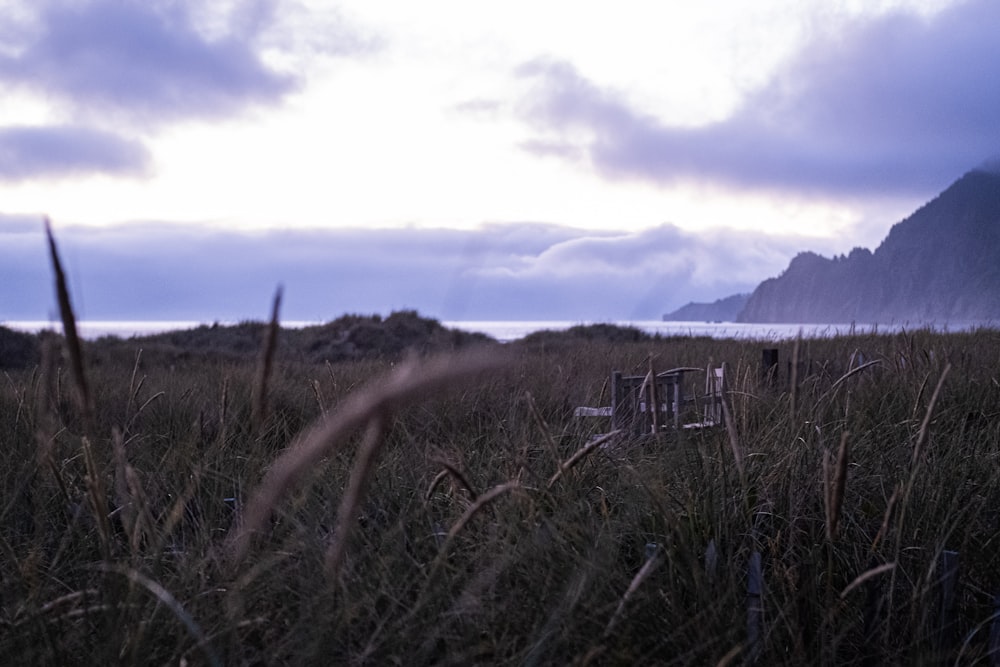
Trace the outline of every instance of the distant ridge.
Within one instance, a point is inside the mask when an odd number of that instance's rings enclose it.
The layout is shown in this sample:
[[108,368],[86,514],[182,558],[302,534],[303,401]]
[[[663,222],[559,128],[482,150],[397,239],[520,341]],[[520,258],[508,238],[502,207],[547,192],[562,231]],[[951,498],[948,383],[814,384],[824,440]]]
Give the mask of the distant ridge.
[[752,323],[844,323],[854,321],[868,323],[906,322],[947,324],[1000,321],[1000,170],[996,161],[969,172],[907,218],[895,225],[874,253],[857,247],[848,255],[829,259],[810,252],[799,253],[780,276],[763,281],[751,294],[736,321]]
[[691,302],[670,313],[663,315],[663,321],[710,322],[733,322],[744,307],[750,296],[749,294],[737,294],[708,303]]

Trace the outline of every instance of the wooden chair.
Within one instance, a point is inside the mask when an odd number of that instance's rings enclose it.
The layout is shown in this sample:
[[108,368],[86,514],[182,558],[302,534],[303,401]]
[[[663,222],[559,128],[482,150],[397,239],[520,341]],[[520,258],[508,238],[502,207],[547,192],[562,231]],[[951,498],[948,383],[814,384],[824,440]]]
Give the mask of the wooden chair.
[[620,429],[635,436],[654,434],[669,425],[676,427],[680,407],[683,403],[682,373],[666,372],[654,375],[648,374],[641,376],[625,376],[616,371],[611,375],[612,419],[612,428]]
[[681,424],[680,420],[685,406],[695,402],[696,398],[686,398],[684,392],[684,374],[695,371],[704,372],[702,368],[680,367],[654,374],[627,376],[618,371],[612,372],[610,380],[611,390],[611,405],[600,407],[576,407],[574,417],[610,417],[612,430],[620,430],[635,437],[653,434],[669,429],[694,428],[722,422],[721,406],[722,386],[719,368],[706,379],[706,396],[703,406],[703,421],[696,424]]

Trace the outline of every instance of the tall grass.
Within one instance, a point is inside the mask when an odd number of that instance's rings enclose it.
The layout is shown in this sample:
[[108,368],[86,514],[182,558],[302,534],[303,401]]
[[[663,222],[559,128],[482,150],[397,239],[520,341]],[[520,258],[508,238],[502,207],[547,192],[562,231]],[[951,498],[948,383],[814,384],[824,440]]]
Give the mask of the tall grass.
[[[79,401],[74,357],[48,351],[39,366],[6,372],[0,383],[0,489],[0,657],[5,663],[522,664],[735,664],[748,656],[746,613],[747,564],[759,552],[763,579],[759,664],[936,664],[945,650],[949,661],[985,664],[994,595],[1000,591],[1000,333],[987,329],[954,335],[923,331],[782,342],[782,358],[812,363],[794,381],[762,382],[759,342],[687,338],[623,341],[554,339],[445,357],[309,365],[261,340],[267,371],[251,360],[150,361],[128,341],[81,344],[81,366],[92,405]],[[727,362],[726,427],[684,431],[603,447],[607,423],[572,418],[574,406],[602,404],[611,369],[636,374],[655,367],[704,366],[708,359]],[[939,554],[947,549],[961,555],[954,645],[939,643]]]

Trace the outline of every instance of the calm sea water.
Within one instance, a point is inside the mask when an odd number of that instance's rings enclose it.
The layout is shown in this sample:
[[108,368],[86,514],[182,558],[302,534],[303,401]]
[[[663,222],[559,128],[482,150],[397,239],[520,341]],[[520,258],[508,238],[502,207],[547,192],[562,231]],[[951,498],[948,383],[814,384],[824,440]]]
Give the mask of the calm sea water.
[[[873,331],[888,332],[901,328],[890,326],[811,324],[753,324],[722,322],[672,322],[638,320],[605,322],[625,326],[633,326],[652,334],[707,336],[719,338],[740,338],[770,340],[792,339],[801,333],[804,337],[823,337],[852,332],[865,333]],[[517,340],[533,332],[544,330],[564,330],[575,325],[593,323],[581,321],[443,321],[444,326],[474,332],[481,332],[501,341]],[[192,321],[82,321],[77,323],[81,337],[92,339],[107,335],[127,338],[132,336],[195,328],[204,323]],[[11,328],[31,332],[47,329],[61,331],[61,323],[44,321],[12,321],[0,323]],[[295,328],[319,324],[312,321],[285,321],[282,326]]]

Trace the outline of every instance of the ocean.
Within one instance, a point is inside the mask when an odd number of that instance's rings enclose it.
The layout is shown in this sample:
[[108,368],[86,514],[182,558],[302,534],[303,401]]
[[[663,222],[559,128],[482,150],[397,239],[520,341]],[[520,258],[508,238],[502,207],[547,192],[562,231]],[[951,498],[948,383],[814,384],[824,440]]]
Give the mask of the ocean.
[[[707,336],[717,338],[741,338],[759,340],[785,340],[797,337],[800,333],[804,337],[824,337],[849,333],[890,332],[903,327],[887,325],[827,324],[757,324],[722,322],[667,322],[656,320],[626,320],[597,322],[579,321],[442,321],[443,326],[467,331],[484,333],[500,341],[507,342],[519,339],[533,332],[545,330],[564,330],[576,325],[602,323],[636,327],[651,334],[672,335]],[[176,330],[192,329],[207,323],[192,321],[81,321],[77,323],[78,333],[87,340],[109,335],[125,338]],[[13,329],[35,333],[45,329],[61,331],[61,323],[48,321],[8,321],[0,324]],[[284,321],[281,326],[295,328],[320,324],[313,321]],[[220,325],[236,324],[233,322],[219,322]]]

